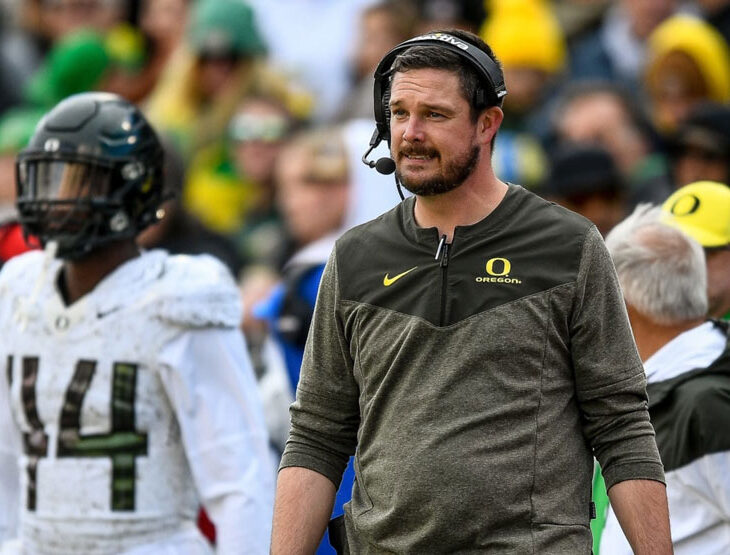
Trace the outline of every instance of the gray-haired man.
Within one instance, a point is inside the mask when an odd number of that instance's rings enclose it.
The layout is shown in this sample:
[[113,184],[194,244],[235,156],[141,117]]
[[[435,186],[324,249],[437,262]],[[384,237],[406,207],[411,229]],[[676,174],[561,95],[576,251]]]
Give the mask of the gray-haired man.
[[[706,288],[707,278],[703,249],[696,241],[679,230],[662,223],[660,209],[640,207],[608,235],[606,242],[615,264],[626,302],[634,336],[647,373],[650,415],[656,431],[657,443],[665,469],[673,545],[677,554],[726,554],[730,538],[730,479],[726,471],[730,462],[730,354],[727,322],[705,321],[708,305]],[[601,552],[615,555],[633,553],[618,525],[615,515],[610,512],[601,540]]]

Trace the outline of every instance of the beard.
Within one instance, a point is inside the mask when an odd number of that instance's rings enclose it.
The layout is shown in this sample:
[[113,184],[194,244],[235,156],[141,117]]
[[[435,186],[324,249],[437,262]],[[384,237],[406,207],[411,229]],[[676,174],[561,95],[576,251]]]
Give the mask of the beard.
[[[445,193],[458,188],[473,172],[476,166],[482,149],[477,145],[473,145],[468,151],[448,162],[441,171],[429,178],[407,178],[397,169],[396,176],[400,183],[411,193],[421,196],[433,196]],[[438,151],[432,148],[420,147],[407,147],[399,150],[397,159],[401,160],[405,155],[414,156],[426,156],[441,159]]]

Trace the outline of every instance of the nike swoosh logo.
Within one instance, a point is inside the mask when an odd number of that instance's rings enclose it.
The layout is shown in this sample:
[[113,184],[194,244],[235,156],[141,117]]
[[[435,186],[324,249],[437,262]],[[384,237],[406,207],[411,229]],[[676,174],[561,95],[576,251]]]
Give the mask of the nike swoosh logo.
[[411,272],[417,268],[417,266],[390,278],[387,272],[385,276],[384,275],[383,284],[386,288],[391,285],[402,277]]
[[97,315],[98,319],[101,319],[113,313],[118,311],[123,307],[119,306],[118,306],[103,312],[101,311],[97,311]]

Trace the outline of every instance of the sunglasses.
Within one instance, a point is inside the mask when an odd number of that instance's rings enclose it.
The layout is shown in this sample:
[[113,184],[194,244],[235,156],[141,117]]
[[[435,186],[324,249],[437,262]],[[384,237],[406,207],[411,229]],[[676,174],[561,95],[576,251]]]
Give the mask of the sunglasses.
[[283,139],[287,134],[289,130],[289,123],[286,118],[275,115],[267,115],[267,116],[248,114],[240,114],[233,117],[229,126],[229,136],[235,141],[240,142],[257,141],[269,143],[277,142]]

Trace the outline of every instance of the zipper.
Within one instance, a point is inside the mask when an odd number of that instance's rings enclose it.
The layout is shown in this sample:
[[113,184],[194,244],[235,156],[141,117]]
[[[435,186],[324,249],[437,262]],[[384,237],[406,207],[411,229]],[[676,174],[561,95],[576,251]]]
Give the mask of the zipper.
[[440,260],[439,265],[443,274],[442,275],[440,313],[440,326],[443,326],[445,321],[447,292],[447,283],[448,271],[449,253],[451,244],[446,242],[447,237],[445,234],[441,236],[434,260]]

